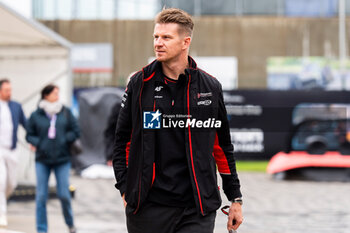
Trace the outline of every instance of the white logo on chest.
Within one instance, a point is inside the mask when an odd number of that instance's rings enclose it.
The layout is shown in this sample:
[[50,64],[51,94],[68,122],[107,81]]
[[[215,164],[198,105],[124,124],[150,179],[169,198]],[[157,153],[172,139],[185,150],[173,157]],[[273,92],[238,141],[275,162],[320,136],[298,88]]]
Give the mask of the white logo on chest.
[[204,101],[199,101],[198,100],[197,105],[205,105],[206,106],[211,105],[212,101],[210,100],[202,100]]
[[160,90],[164,87],[162,86],[157,86],[155,89],[155,91],[160,92],[158,91],[162,91]]

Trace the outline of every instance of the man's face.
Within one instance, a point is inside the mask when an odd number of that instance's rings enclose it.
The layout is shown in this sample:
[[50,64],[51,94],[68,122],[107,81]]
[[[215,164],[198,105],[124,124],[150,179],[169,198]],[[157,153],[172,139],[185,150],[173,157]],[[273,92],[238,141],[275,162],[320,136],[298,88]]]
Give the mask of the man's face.
[[164,24],[156,24],[154,30],[154,48],[156,59],[161,62],[167,62],[172,60],[176,60],[180,54],[188,49],[190,41],[190,37],[186,37],[183,33],[179,34],[179,25],[174,23],[168,23]]
[[6,82],[4,83],[3,83],[0,89],[0,99],[5,101],[9,101],[11,98],[11,84],[7,82]]

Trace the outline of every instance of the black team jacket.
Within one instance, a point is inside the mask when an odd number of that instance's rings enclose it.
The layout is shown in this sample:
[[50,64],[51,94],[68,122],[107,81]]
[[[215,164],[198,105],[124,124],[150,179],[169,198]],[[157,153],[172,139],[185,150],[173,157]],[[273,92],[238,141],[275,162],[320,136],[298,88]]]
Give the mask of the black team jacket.
[[[193,119],[204,121],[210,119],[210,128],[200,128],[201,124],[197,125],[188,125],[185,130],[186,153],[196,207],[203,216],[218,209],[221,204],[221,199],[216,174],[217,166],[223,181],[223,189],[229,201],[241,196],[239,179],[237,175],[232,143],[230,137],[229,125],[224,103],[221,84],[213,77],[198,68],[194,60],[189,56],[189,68],[185,69],[186,83],[184,94],[184,111],[186,115],[191,116],[189,120],[193,123]],[[155,111],[155,81],[161,79],[163,74],[160,62],[155,60],[132,77],[126,89],[122,102],[117,125],[113,154],[113,166],[116,179],[116,188],[120,190],[121,195],[125,193],[125,200],[135,215],[147,197],[148,192],[152,186],[154,177],[155,139],[155,130],[163,129],[144,129],[143,122],[143,111]],[[220,127],[213,127],[212,121],[221,121]]]

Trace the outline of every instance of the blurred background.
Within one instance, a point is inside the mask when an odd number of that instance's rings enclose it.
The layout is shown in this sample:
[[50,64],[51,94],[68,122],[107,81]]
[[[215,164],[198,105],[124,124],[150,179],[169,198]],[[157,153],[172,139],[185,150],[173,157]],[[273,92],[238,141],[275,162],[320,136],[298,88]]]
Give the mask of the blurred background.
[[[119,104],[129,74],[139,70],[154,59],[153,38],[154,16],[164,7],[178,7],[193,15],[195,23],[194,33],[190,53],[200,67],[219,79],[223,86],[225,102],[230,123],[231,140],[234,145],[238,169],[242,174],[242,185],[252,205],[247,204],[248,220],[242,232],[344,232],[350,227],[345,223],[350,217],[345,209],[350,205],[345,193],[327,193],[329,184],[336,186],[336,190],[350,191],[347,183],[350,179],[350,126],[349,122],[350,98],[350,62],[348,58],[350,11],[350,0],[120,0],[0,0],[0,77],[8,77],[13,85],[13,99],[21,102],[27,116],[37,107],[40,91],[47,83],[54,83],[60,86],[62,102],[71,107],[82,129],[83,153],[74,159],[75,174],[87,178],[113,178],[111,168],[105,165],[109,159],[106,153],[104,134],[113,106]],[[296,197],[316,200],[314,190],[339,197],[343,204],[331,211],[325,207],[322,211],[307,209],[308,205],[299,206],[303,211],[291,216],[285,213],[292,208],[285,203],[274,209],[262,205],[261,210],[268,210],[272,219],[284,212],[287,218],[272,222],[268,229],[257,225],[260,214],[256,212],[258,188],[260,183],[267,182],[266,186],[275,191],[273,195],[265,194],[268,200],[279,198],[287,202]],[[23,184],[34,184],[33,156],[22,138],[21,147],[22,164],[19,176]],[[322,213],[315,221],[307,222],[300,228],[292,224],[288,225],[288,220],[300,221],[313,212]],[[309,193],[297,192],[294,197],[288,194],[289,184],[294,184],[303,190],[311,188]],[[322,225],[323,219],[334,219],[334,226]],[[281,181],[302,183],[288,183],[279,189],[273,185],[282,186]],[[75,177],[75,182],[87,182]],[[278,223],[290,226],[283,229]]]

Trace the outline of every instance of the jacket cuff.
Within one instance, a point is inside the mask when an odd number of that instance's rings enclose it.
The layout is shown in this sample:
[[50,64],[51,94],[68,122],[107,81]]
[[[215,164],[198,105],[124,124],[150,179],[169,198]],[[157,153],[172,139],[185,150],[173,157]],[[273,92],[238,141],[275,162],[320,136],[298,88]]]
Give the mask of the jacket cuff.
[[242,195],[239,188],[238,189],[234,189],[230,196],[226,195],[228,200],[231,201],[232,201],[236,198],[238,198],[242,197]]
[[229,201],[230,199],[230,201],[238,197],[242,197],[242,193],[241,195],[239,180],[234,178],[232,175],[225,175],[221,174],[221,176],[223,184],[223,189],[226,196]]
[[36,147],[38,147],[39,143],[39,138],[30,138],[30,140],[27,140],[30,144]]
[[119,183],[119,182],[115,184],[116,190],[117,188],[120,192],[121,196],[126,192],[126,187],[125,183]]

